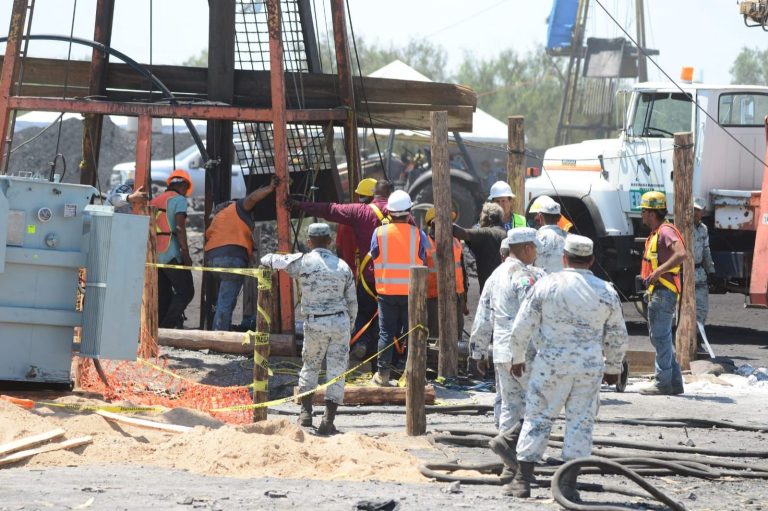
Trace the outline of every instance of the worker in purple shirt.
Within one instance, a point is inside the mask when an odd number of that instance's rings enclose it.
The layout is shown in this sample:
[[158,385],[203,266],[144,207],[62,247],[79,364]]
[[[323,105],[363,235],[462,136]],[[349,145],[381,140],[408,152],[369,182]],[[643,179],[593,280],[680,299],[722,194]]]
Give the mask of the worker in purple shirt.
[[[374,187],[373,198],[365,197],[360,202],[351,204],[294,201],[289,199],[286,204],[290,208],[296,208],[311,216],[319,217],[332,222],[352,226],[359,259],[363,258],[369,251],[373,234],[376,228],[389,221],[386,206],[388,198],[393,189],[392,183],[385,180],[377,180]],[[375,282],[372,262],[368,261],[362,269],[362,278],[358,280],[357,289],[358,310],[355,321],[353,335],[370,322],[368,327],[353,347],[353,353],[358,359],[375,353],[379,335],[378,330],[378,321],[371,321],[378,308],[377,300],[375,296]]]

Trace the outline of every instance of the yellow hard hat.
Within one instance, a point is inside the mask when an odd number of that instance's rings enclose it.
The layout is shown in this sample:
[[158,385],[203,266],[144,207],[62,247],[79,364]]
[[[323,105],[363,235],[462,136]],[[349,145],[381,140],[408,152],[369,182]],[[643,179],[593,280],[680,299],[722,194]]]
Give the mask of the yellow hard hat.
[[665,193],[658,191],[650,191],[643,194],[641,198],[640,209],[656,210],[663,210],[667,208]]
[[[424,219],[424,221],[425,225],[429,225],[432,221],[434,221],[436,214],[436,210],[434,207],[430,207],[425,214]],[[457,215],[456,211],[452,212],[452,220],[456,221],[455,220],[457,216]]]
[[355,193],[360,196],[370,197],[374,196],[374,190],[377,180],[372,178],[365,178],[360,181],[355,189]]

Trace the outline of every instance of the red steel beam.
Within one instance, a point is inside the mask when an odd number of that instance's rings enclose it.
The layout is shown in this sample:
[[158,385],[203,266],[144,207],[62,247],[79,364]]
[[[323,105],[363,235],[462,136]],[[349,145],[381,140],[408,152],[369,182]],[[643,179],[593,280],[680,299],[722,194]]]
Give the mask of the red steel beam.
[[0,168],[4,168],[5,158],[10,156],[8,152],[11,141],[11,135],[9,131],[9,116],[13,108],[9,101],[12,95],[11,89],[18,72],[19,58],[28,4],[27,0],[14,0],[13,8],[10,21],[4,61],[0,75]]
[[[7,100],[10,109],[43,111],[66,112],[134,116],[148,115],[153,118],[184,118],[226,120],[248,122],[273,122],[273,110],[216,105],[165,105],[138,103],[105,102],[75,99],[70,99],[10,96]],[[344,121],[347,116],[343,110],[331,109],[284,110],[283,115],[287,123],[324,123],[328,121]]]
[[[150,191],[152,130],[152,117],[145,115],[141,115],[138,120],[136,151],[135,180],[135,190],[144,185],[144,191]],[[138,206],[134,206],[134,212],[139,213]]]
[[354,191],[361,177],[360,172],[359,147],[357,133],[357,119],[354,111],[355,105],[353,77],[347,33],[346,18],[344,7],[345,0],[331,0],[332,18],[341,103],[346,106],[348,115],[344,125],[345,149],[350,182],[349,187],[350,202],[355,202]]
[[[289,181],[287,135],[286,123],[288,118],[286,107],[281,20],[280,0],[267,0],[270,62],[270,75],[272,110],[274,158],[275,173],[279,181],[276,193],[276,209],[278,241],[278,251],[285,253],[292,251],[290,214],[282,204],[289,193]],[[294,331],[293,289],[290,277],[285,272],[279,272],[280,302],[280,318],[281,332],[286,333]]]

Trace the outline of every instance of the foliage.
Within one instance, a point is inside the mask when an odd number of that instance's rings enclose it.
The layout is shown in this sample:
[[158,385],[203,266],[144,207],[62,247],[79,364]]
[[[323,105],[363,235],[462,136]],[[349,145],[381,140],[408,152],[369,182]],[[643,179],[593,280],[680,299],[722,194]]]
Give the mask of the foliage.
[[208,67],[208,49],[203,49],[198,55],[192,56],[186,59],[182,64],[183,66],[200,67]]
[[744,47],[737,56],[730,69],[732,79],[730,83],[737,84],[762,85],[768,85],[768,50],[753,49]]

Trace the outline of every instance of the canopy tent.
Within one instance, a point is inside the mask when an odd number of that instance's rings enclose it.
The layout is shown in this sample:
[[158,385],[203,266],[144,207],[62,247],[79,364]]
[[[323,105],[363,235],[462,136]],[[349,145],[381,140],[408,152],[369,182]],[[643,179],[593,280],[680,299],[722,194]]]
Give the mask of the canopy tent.
[[[473,128],[472,132],[460,134],[462,138],[471,141],[485,143],[499,143],[506,144],[508,140],[508,132],[507,125],[477,107],[473,115]],[[431,82],[430,79],[400,60],[396,60],[369,74],[369,77]],[[425,133],[408,130],[397,130],[396,135],[401,136],[407,136],[422,137],[429,135]]]

